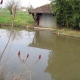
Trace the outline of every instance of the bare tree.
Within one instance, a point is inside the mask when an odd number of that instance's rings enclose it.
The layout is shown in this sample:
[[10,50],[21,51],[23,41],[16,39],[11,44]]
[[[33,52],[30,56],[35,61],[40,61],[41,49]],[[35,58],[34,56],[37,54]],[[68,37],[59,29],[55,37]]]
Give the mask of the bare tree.
[[12,13],[13,5],[14,5],[12,0],[11,1],[7,1],[6,6],[5,5],[6,9],[8,9],[9,10],[11,15],[12,15]]
[[31,5],[28,6],[28,11],[33,9],[33,6]]
[[11,16],[12,20],[12,25],[11,29],[14,25],[14,21],[16,14],[16,12],[20,5],[20,0],[7,0],[6,4],[5,8],[6,6],[6,10],[7,9],[11,12],[9,13],[13,16]]
[[[6,7],[5,5],[6,9],[8,9],[9,10],[11,15],[13,14],[16,14],[16,12],[20,5],[20,0],[7,0],[6,5],[5,3]],[[16,15],[14,15],[14,16],[15,16]]]

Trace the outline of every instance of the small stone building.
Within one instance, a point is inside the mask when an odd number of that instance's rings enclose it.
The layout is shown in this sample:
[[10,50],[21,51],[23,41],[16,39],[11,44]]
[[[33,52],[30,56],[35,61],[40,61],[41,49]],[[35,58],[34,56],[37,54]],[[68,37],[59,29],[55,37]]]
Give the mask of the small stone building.
[[47,5],[44,5],[40,7],[38,7],[29,11],[30,15],[31,13],[33,17],[37,25],[37,26],[42,27],[54,27],[52,26],[56,27],[55,13],[53,13],[49,4],[45,4]]

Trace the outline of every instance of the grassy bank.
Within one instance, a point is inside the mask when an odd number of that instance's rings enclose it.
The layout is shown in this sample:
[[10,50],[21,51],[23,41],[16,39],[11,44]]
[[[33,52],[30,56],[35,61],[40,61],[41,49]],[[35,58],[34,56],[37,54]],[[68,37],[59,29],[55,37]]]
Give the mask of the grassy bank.
[[46,28],[36,27],[33,29],[38,30],[47,30],[45,31],[49,30],[47,31],[52,31],[54,34],[66,36],[75,37],[80,38],[80,31],[71,29],[69,28],[63,28],[61,29],[57,28],[53,29],[55,28],[51,29],[53,28]]
[[57,29],[59,28],[53,30],[54,35],[55,34],[67,36],[73,37],[80,38],[80,31],[71,29],[66,28],[64,29]]
[[[30,13],[25,12],[17,11],[16,17],[14,21],[14,27],[24,27],[28,25],[33,25],[34,23],[34,21],[32,15],[28,14]],[[11,25],[11,16],[9,11],[5,9],[0,9],[0,24],[4,26],[8,26]]]

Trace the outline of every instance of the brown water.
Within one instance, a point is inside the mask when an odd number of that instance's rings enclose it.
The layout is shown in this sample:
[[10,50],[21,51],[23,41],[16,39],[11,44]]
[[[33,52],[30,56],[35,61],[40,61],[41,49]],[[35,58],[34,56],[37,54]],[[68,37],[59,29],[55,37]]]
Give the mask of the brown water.
[[[33,63],[35,63],[37,60],[39,55],[41,54],[42,57],[41,58],[39,62],[35,65],[30,68],[30,71],[33,72],[32,75],[32,80],[80,80],[80,38],[76,38],[64,36],[56,35],[54,34],[50,31],[31,31],[21,30],[23,31],[18,31],[12,34],[11,39],[7,48],[3,55],[2,55],[0,64],[2,67],[0,70],[4,69],[4,80],[11,80],[11,78],[15,75],[20,75],[20,73],[24,73],[20,76],[22,76],[25,78],[21,80],[26,80],[25,76],[29,75],[26,71],[25,73],[26,69],[24,67],[23,63],[21,62],[17,54],[18,54],[18,51],[21,51],[21,58],[22,60],[25,59],[27,54],[29,54],[30,55],[28,59],[25,64],[26,66],[27,67]],[[0,54],[1,54],[8,40],[9,34],[10,32],[7,30],[5,30],[1,29],[0,32]],[[0,72],[1,74],[1,70]],[[19,78],[18,80],[20,80]]]

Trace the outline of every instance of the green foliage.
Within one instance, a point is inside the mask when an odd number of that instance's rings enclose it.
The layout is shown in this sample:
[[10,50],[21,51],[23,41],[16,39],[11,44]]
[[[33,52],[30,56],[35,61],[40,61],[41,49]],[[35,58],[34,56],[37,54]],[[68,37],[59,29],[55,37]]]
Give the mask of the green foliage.
[[53,12],[56,12],[56,15],[57,21],[60,25],[65,26],[70,28],[79,29],[80,29],[80,0],[51,0],[51,4],[52,6]]

